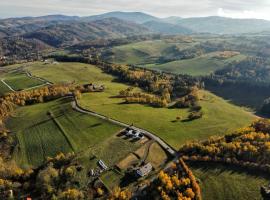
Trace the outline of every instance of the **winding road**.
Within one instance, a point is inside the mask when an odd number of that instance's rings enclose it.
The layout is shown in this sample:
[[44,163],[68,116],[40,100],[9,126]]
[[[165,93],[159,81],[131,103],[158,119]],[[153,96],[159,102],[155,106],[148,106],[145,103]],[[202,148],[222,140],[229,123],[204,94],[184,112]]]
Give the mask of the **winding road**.
[[76,99],[71,102],[71,104],[73,109],[77,111],[82,113],[91,115],[99,118],[110,122],[115,124],[126,128],[129,127],[135,130],[139,131],[147,137],[155,141],[171,155],[175,157],[177,153],[175,149],[173,148],[168,144],[160,138],[154,134],[148,131],[134,126],[130,126],[130,125],[119,121],[105,116],[92,111],[86,109],[81,107],[78,103]]

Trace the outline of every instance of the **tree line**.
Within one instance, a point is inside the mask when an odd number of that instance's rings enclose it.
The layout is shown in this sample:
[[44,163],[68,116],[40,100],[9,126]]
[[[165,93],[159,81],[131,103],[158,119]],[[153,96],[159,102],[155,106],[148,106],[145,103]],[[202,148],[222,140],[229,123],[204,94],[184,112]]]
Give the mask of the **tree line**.
[[260,119],[249,126],[235,131],[231,134],[225,136],[217,137],[212,137],[205,141],[199,142],[189,143],[185,145],[180,149],[180,153],[186,160],[211,162],[221,162],[230,164],[237,165],[251,169],[258,169],[265,172],[270,173],[270,120],[266,119]]

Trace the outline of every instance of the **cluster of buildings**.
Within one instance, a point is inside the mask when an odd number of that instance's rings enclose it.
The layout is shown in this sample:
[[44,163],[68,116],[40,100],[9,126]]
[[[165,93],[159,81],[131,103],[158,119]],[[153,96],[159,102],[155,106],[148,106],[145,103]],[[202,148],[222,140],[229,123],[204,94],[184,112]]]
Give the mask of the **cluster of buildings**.
[[123,133],[124,133],[124,135],[130,138],[135,139],[139,139],[139,140],[144,138],[143,132],[142,134],[140,131],[136,130],[133,129],[128,127],[128,128],[125,129]]

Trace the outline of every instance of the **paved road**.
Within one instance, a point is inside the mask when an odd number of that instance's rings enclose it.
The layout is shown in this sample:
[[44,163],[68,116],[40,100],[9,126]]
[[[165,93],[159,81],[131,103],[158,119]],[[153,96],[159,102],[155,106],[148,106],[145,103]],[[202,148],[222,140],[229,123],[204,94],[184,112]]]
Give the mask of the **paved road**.
[[117,120],[112,119],[100,114],[94,112],[83,108],[79,106],[77,101],[75,100],[70,104],[72,104],[72,108],[79,112],[91,115],[102,119],[123,127],[130,127],[135,130],[139,131],[145,135],[147,137],[155,141],[166,150],[167,150],[167,152],[173,156],[177,155],[176,154],[176,151],[169,145],[160,138],[154,134],[150,132],[143,129],[141,129],[119,121]]

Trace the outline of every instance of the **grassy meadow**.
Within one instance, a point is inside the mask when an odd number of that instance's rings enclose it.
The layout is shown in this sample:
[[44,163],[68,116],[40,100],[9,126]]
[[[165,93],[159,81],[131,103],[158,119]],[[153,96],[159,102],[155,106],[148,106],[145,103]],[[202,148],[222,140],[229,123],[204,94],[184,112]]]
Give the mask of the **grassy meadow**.
[[152,64],[144,65],[144,67],[151,69],[180,74],[186,74],[190,75],[195,76],[209,75],[215,71],[223,68],[230,63],[234,61],[239,61],[247,57],[243,55],[237,55],[230,58],[222,59],[224,58],[215,58],[215,53],[210,53],[212,54],[206,54],[196,58],[180,60],[166,63],[162,64]]
[[175,148],[179,148],[181,145],[190,140],[205,139],[213,135],[223,134],[248,124],[256,118],[250,113],[239,107],[233,105],[207,91],[201,91],[202,100],[200,102],[203,108],[204,115],[202,119],[195,120],[190,122],[175,122],[176,117],[186,118],[189,114],[188,109],[178,109],[154,108],[146,105],[132,104],[123,104],[123,100],[115,97],[119,92],[121,90],[126,89],[128,85],[116,82],[113,76],[104,73],[98,68],[92,65],[77,63],[61,63],[57,65],[45,65],[42,63],[34,63],[26,68],[34,75],[42,77],[55,83],[64,82],[69,82],[74,81],[78,83],[87,83],[91,82],[99,84],[104,84],[106,88],[104,92],[100,93],[91,93],[83,95],[83,98],[79,101],[82,106],[115,119],[146,129],[153,132],[165,140]]
[[158,58],[163,55],[167,55],[171,53],[173,48],[176,47],[180,49],[184,49],[193,46],[198,43],[195,42],[193,43],[182,42],[180,41],[160,40],[150,40],[148,41],[138,42],[125,45],[117,46],[112,49],[112,53],[115,54],[111,57],[105,58],[103,58],[109,61],[114,63],[127,64],[138,64],[136,65],[151,63],[155,63]]
[[246,200],[250,199],[255,200],[262,200],[260,192],[260,186],[269,184],[269,177],[264,177],[259,174],[251,174],[244,171],[238,168],[230,168],[223,165],[201,163],[191,168],[194,174],[200,182],[202,193],[203,199],[212,200],[230,200],[234,199],[241,200]]
[[[176,117],[186,118],[189,113],[188,109],[178,109],[156,108],[144,105],[134,104],[123,104],[123,100],[115,97],[119,92],[130,86],[115,81],[114,77],[104,73],[98,68],[92,65],[77,63],[60,63],[56,65],[47,65],[37,62],[25,67],[34,75],[39,76],[55,83],[67,82],[104,84],[106,88],[104,92],[84,94],[80,100],[80,104],[84,107],[107,116],[145,129],[153,132],[178,150],[186,141],[205,139],[213,135],[222,135],[240,127],[247,125],[256,118],[253,114],[240,107],[235,106],[207,91],[200,91],[202,110],[204,114],[201,119],[188,122],[175,121]],[[87,184],[89,180],[87,176],[88,171],[94,168],[98,159],[103,159],[107,165],[112,166],[120,162],[133,152],[137,151],[142,144],[131,142],[115,135],[121,128],[99,119],[73,111],[68,100],[59,99],[51,102],[18,108],[12,117],[7,121],[8,128],[15,132],[18,140],[18,145],[14,153],[14,157],[21,166],[38,166],[49,156],[53,156],[59,152],[69,152],[73,151],[78,152],[77,161],[83,165],[84,169],[76,175],[81,184]],[[215,169],[205,169],[193,167],[194,172],[201,182],[204,199],[212,200],[225,199],[255,199],[258,194],[258,186],[267,183],[265,179],[248,175],[219,167]],[[120,184],[124,174],[111,170],[102,175],[101,179],[110,187]],[[160,162],[165,158],[165,154],[160,149],[158,145],[152,145],[146,160],[154,163],[157,158],[153,152],[158,152]],[[49,116],[48,112],[53,113],[53,118]]]
[[[44,84],[44,82],[40,80],[34,78],[28,77],[25,73],[17,71],[12,71],[8,72],[1,74],[0,79],[5,81],[11,88],[17,91],[26,89],[38,86]],[[0,85],[0,94],[3,94],[7,92],[10,92],[10,89],[5,85],[1,82]],[[16,64],[14,67],[17,66]]]
[[[112,157],[107,157],[109,148],[113,149],[114,143],[118,145],[124,142],[116,137],[112,137],[122,128],[107,122],[85,114],[82,114],[72,110],[70,103],[68,99],[61,99],[51,102],[22,107],[18,108],[12,117],[8,118],[7,125],[9,129],[16,133],[19,145],[14,154],[15,159],[22,165],[38,166],[49,156],[54,156],[60,152],[66,153],[69,152],[79,152],[88,148],[91,148],[94,153],[109,160]],[[48,112],[52,113],[53,117],[49,116]],[[129,147],[130,143],[126,143],[127,147]]]

